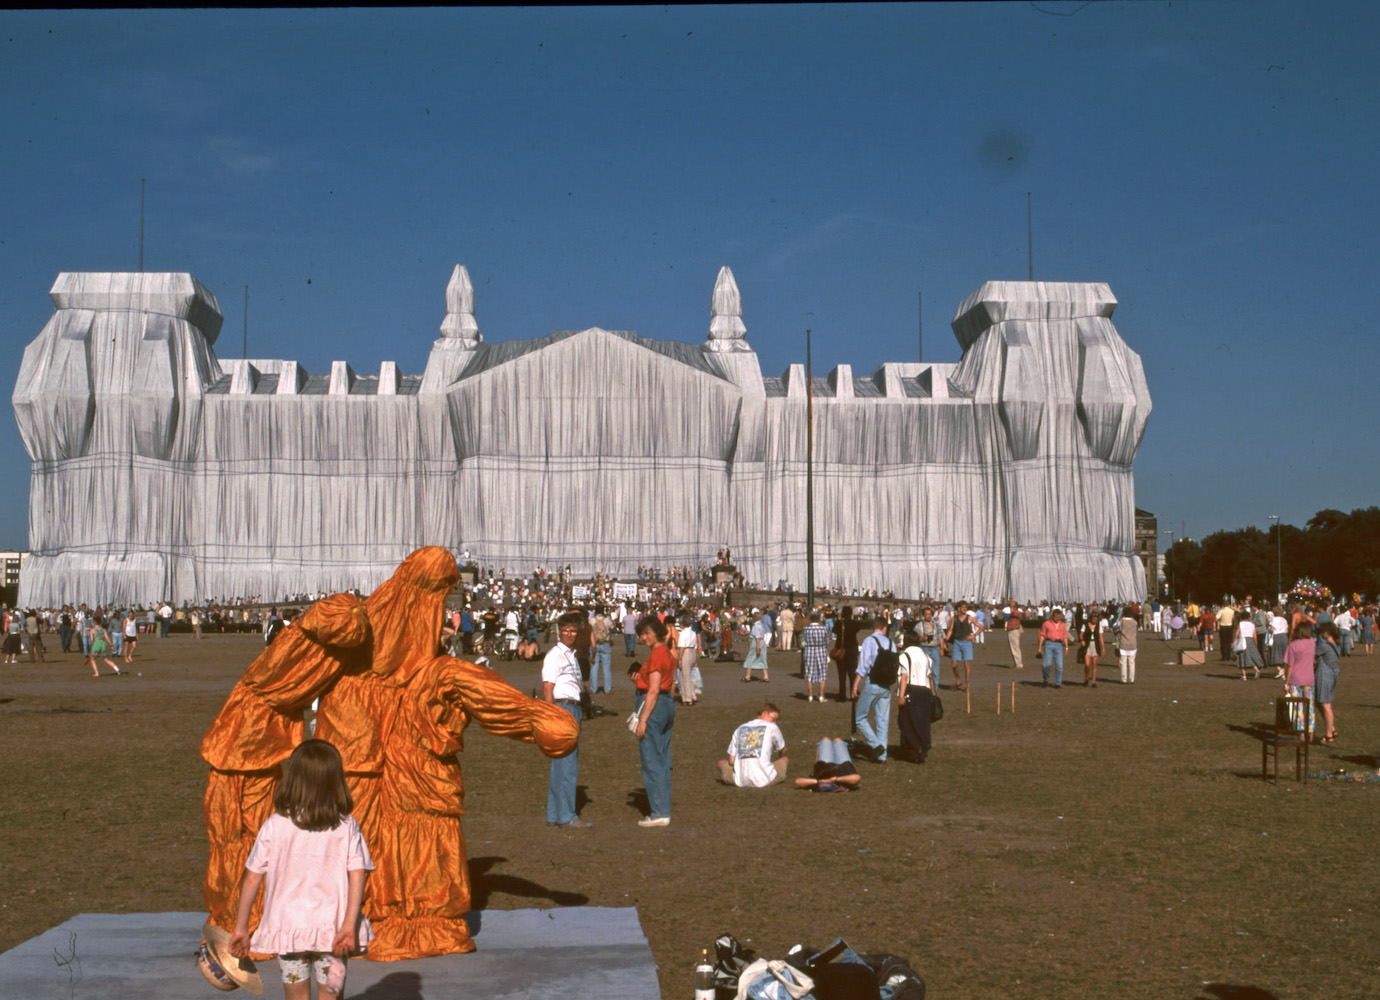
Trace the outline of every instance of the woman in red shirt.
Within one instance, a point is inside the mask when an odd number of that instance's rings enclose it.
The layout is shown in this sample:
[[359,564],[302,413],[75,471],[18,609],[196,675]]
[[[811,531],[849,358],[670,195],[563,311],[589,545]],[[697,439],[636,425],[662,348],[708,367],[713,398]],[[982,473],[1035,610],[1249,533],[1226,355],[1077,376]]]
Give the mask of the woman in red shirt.
[[647,658],[635,674],[637,723],[635,733],[638,739],[643,781],[649,804],[649,815],[638,822],[641,827],[664,827],[670,824],[671,733],[675,717],[675,703],[671,694],[676,663],[668,645],[669,628],[654,615],[641,618],[636,627],[638,638],[649,651]]

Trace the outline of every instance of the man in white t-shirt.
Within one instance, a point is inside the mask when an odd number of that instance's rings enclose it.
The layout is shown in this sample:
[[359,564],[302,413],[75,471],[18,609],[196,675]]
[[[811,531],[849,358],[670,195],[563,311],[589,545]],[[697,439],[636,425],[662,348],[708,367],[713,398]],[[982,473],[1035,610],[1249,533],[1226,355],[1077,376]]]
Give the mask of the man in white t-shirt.
[[[559,619],[557,625],[559,641],[546,655],[541,669],[543,700],[561,707],[573,717],[578,725],[582,722],[581,695],[582,677],[575,650],[575,646],[583,616],[577,613],[567,613]],[[551,760],[547,805],[547,824],[574,829],[585,829],[593,824],[579,818],[577,812],[578,747],[568,756]]]
[[[717,765],[721,782],[739,787],[764,787],[784,779],[788,768],[788,759],[784,754],[785,742],[777,723],[780,716],[779,708],[767,701],[762,705],[757,718],[740,726],[735,730],[727,751],[730,759],[719,761]],[[772,754],[780,750],[782,754],[773,765]]]

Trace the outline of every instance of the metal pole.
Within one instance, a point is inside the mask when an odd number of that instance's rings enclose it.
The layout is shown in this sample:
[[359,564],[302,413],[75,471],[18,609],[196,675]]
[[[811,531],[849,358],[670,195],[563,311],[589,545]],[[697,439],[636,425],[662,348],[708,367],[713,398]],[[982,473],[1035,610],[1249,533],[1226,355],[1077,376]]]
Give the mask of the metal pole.
[[807,327],[807,373],[807,453],[806,514],[807,518],[806,533],[807,557],[807,613],[813,611],[815,585],[814,566],[813,467],[813,393],[812,370],[811,332]]
[[141,202],[140,213],[139,236],[138,270],[141,274],[144,269],[143,262],[144,240],[145,187],[146,179],[141,178]]
[[923,362],[923,294],[921,291],[918,295],[918,333],[917,348],[918,346],[917,361]]
[[1279,595],[1282,591],[1282,548],[1280,515],[1268,515],[1268,518],[1276,522],[1274,526],[1277,544],[1277,577],[1276,590],[1274,598],[1271,602],[1272,605],[1279,600]]
[[249,298],[247,284],[244,287],[244,323],[243,340],[242,357],[247,360],[247,317]]
[[[1170,547],[1166,550],[1167,562],[1172,556],[1173,541],[1175,533],[1171,528],[1160,533],[1170,535]],[[1172,601],[1175,589],[1174,584],[1174,567],[1172,562],[1170,562],[1170,569],[1171,573],[1170,580],[1170,592],[1169,596]]]

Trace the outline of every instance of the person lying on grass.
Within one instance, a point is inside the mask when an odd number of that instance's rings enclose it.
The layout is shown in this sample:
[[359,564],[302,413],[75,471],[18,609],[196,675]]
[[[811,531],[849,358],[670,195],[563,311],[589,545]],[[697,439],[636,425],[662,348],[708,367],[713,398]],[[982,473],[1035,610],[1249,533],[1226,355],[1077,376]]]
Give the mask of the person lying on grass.
[[853,764],[845,740],[825,737],[819,742],[812,776],[794,779],[797,788],[808,789],[817,792],[845,792],[858,788],[861,778]]

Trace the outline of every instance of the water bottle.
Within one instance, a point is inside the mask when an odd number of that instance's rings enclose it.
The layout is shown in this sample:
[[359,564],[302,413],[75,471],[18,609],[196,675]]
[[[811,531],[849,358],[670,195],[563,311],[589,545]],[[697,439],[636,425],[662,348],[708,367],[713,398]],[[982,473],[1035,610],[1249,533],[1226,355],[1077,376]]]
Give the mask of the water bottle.
[[707,955],[707,949],[702,949],[702,956],[694,971],[694,1000],[715,1000],[716,996],[714,968]]

